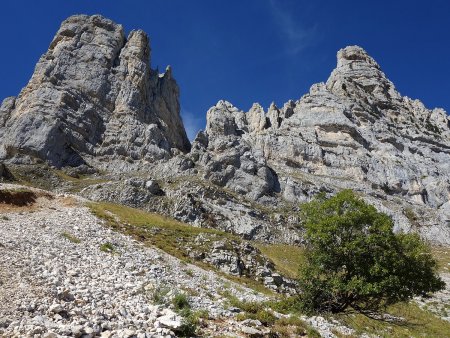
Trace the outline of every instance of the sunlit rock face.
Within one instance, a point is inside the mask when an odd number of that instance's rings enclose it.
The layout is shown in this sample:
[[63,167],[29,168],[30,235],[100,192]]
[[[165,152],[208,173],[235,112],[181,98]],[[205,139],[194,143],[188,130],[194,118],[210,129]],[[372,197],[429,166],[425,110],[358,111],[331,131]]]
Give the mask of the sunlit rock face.
[[[220,101],[208,111],[206,128],[194,142],[192,152],[196,153],[195,157],[204,169],[204,177],[214,183],[260,201],[269,200],[275,205],[280,199],[295,202],[307,201],[318,191],[335,191],[345,188],[350,188],[360,192],[380,208],[394,216],[401,229],[409,230],[411,223],[402,212],[402,202],[416,209],[422,222],[431,226],[419,229],[434,238],[437,230],[447,233],[445,241],[450,242],[448,234],[450,181],[450,124],[448,115],[441,109],[428,110],[420,101],[401,96],[373,58],[360,47],[350,46],[337,52],[337,64],[326,83],[319,83],[312,86],[310,92],[297,101],[290,101],[280,108],[272,104],[266,112],[258,103],[245,113],[226,101]],[[392,203],[394,197],[400,198],[399,207]]]
[[163,75],[150,68],[150,50],[148,36],[142,31],[132,31],[126,39],[122,26],[100,16],[77,15],[69,18],[63,22],[45,54],[40,58],[30,81],[17,97],[5,100],[0,111],[1,157],[13,158],[17,161],[32,162],[38,159],[43,160],[57,167],[79,165],[85,163],[104,168],[119,170],[171,157],[175,149],[182,152],[188,151],[190,147],[180,116],[178,88],[169,67]]
[[[450,124],[448,114],[442,109],[428,109],[419,101],[402,96],[382,71],[377,62],[358,46],[349,46],[337,52],[337,65],[326,82],[313,85],[308,93],[296,101],[289,101],[279,108],[274,104],[265,109],[256,103],[246,113],[223,99],[208,110],[206,128],[198,134],[191,147],[180,117],[179,90],[169,67],[162,75],[150,68],[150,49],[147,35],[141,31],[131,31],[126,39],[122,26],[100,16],[77,15],[64,21],[45,54],[41,58],[30,81],[17,97],[6,98],[0,107],[0,157],[6,164],[46,162],[55,167],[91,167],[124,175],[110,175],[111,181],[84,189],[81,193],[93,199],[114,201],[153,210],[199,226],[213,227],[238,234],[246,238],[275,242],[300,242],[302,235],[299,219],[301,203],[308,201],[321,191],[329,195],[343,189],[352,189],[380,210],[392,216],[398,230],[419,232],[423,237],[450,245]],[[156,182],[160,188],[156,193],[149,190],[146,182]]]

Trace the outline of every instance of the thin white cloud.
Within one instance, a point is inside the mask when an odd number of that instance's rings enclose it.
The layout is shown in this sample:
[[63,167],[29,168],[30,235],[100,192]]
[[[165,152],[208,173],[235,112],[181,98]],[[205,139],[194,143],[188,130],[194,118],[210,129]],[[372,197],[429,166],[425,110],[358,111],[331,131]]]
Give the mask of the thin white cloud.
[[274,0],[270,0],[271,13],[274,17],[274,19],[280,30],[283,39],[286,45],[286,50],[284,51],[288,54],[296,55],[309,45],[316,36],[317,26],[310,27],[306,28],[297,21],[295,19],[294,14],[280,4],[280,1]]
[[181,110],[181,114],[185,129],[188,137],[190,141],[193,141],[198,132],[205,127],[205,122],[203,117],[199,116],[198,116],[187,110],[182,108]]

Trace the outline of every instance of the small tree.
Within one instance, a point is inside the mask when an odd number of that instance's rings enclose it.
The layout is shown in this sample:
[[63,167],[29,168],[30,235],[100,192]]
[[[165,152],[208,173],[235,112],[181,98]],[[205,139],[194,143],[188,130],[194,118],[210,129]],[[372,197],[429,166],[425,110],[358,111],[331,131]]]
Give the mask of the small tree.
[[437,274],[437,262],[433,259],[429,246],[416,234],[393,234],[393,221],[386,214],[378,212],[375,208],[356,197],[352,191],[346,189],[328,200],[322,196],[302,207],[307,240],[306,263],[300,272],[301,301],[303,309],[309,311],[341,312],[350,307],[359,311],[376,311],[388,305],[401,301],[406,301],[417,295],[425,295],[442,289],[445,285]]

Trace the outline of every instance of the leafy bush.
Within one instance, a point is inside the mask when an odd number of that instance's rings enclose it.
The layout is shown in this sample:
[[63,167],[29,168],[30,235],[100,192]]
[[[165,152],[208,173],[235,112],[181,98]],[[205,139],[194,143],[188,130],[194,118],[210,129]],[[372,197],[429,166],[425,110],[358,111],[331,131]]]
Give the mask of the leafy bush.
[[289,297],[284,297],[280,299],[274,301],[270,301],[266,302],[266,305],[275,311],[284,314],[296,313],[300,313],[302,310],[299,300],[299,296],[293,296]]
[[341,312],[350,307],[360,311],[376,311],[390,304],[408,300],[415,296],[437,291],[444,287],[444,282],[437,276],[437,263],[433,258],[429,246],[415,234],[394,234],[392,219],[358,198],[348,189],[327,200],[323,196],[303,206],[303,215],[307,244],[305,265],[301,270],[299,284],[302,290],[301,305],[304,311]]

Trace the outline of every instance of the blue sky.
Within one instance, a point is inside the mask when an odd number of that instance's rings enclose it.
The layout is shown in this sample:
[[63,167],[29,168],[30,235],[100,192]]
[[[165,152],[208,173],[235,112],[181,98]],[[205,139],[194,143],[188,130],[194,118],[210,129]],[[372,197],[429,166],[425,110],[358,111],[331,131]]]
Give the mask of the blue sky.
[[126,31],[141,28],[150,35],[152,50],[152,67],[162,70],[170,63],[181,90],[182,115],[190,138],[205,125],[205,112],[220,99],[226,99],[243,110],[248,110],[254,101],[268,107],[273,100],[278,106],[290,99],[297,99],[307,92],[313,83],[325,81],[335,66],[337,49],[356,44],[366,49],[378,62],[403,95],[421,99],[428,108],[441,107],[450,112],[450,2],[434,0],[424,1],[375,1],[229,0],[135,0],[119,1],[57,0],[23,1],[3,1],[0,12],[0,27],[3,34],[0,58],[0,98],[16,95],[27,82],[40,55],[45,52],[61,21],[72,14],[101,14],[124,25]]

